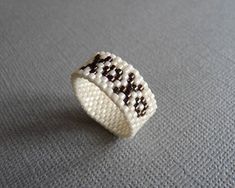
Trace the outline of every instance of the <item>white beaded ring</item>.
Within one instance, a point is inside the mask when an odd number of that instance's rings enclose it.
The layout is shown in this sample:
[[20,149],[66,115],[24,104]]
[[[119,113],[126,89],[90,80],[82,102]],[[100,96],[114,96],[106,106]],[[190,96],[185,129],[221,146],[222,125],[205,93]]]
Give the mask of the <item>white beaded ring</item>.
[[94,119],[114,134],[120,137],[133,137],[143,125],[154,113],[157,107],[154,95],[149,88],[147,84],[137,70],[133,68],[133,66],[124,61],[119,57],[108,52],[98,52],[83,66],[72,73],[71,78],[72,85],[76,96],[81,104],[83,109]]

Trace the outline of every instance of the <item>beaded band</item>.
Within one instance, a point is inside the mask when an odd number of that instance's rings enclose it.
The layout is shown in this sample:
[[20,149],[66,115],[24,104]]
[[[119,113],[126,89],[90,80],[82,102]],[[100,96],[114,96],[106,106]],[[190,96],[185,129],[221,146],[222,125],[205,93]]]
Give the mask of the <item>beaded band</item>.
[[120,137],[133,137],[143,125],[154,113],[157,107],[154,95],[149,88],[147,83],[143,79],[143,78],[135,68],[119,57],[107,52],[98,52],[83,66],[71,74],[71,80],[74,91],[84,110],[93,118],[108,130]]

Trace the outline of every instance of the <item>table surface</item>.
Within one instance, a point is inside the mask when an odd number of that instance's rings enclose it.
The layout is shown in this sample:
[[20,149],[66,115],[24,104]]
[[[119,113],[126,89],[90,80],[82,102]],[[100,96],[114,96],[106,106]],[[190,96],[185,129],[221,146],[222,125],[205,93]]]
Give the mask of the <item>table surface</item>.
[[[32,1],[28,0],[0,0],[0,134],[0,187],[143,187],[235,187],[235,181],[235,10],[235,0],[189,0],[172,1],[168,0],[138,0],[134,1],[118,0],[79,1],[45,0]],[[120,56],[139,70],[157,97],[158,110],[132,140],[122,140],[115,137],[86,115],[73,94],[70,82],[70,73],[95,52],[102,50],[112,52]]]

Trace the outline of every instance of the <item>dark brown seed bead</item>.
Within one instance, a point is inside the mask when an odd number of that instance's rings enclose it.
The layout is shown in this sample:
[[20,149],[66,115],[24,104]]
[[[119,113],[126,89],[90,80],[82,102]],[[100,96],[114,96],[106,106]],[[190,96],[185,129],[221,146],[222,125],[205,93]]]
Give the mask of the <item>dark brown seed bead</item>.
[[127,91],[129,94],[132,90],[131,84],[128,84],[127,87]]
[[114,76],[111,80],[113,82],[116,80]]
[[136,100],[137,103],[139,104],[141,102],[140,98],[137,97]]
[[137,111],[135,112],[140,113],[140,110],[138,109],[135,110]]
[[124,72],[120,69],[116,69],[116,73],[119,75],[120,75]]
[[120,91],[125,92],[126,91],[126,87],[125,86],[121,86],[120,89]]
[[103,76],[107,76],[108,72],[107,71],[103,71],[102,74]]
[[144,108],[145,111],[148,107],[148,105],[145,105]]
[[116,75],[115,78],[115,80],[118,80],[119,79],[119,75]]
[[128,92],[128,90],[126,90],[125,94],[129,99],[131,96],[131,94],[132,93]]
[[135,103],[134,106],[136,109],[138,105],[138,103]]
[[129,82],[131,86],[132,85],[134,84],[134,80],[128,80],[128,84]]
[[100,58],[100,54],[97,54],[94,59],[94,62],[98,61]]
[[142,116],[146,114],[146,110],[143,110],[141,113]]
[[129,99],[127,98],[125,98],[124,101],[126,105],[129,105],[130,103]]
[[109,75],[106,77],[110,80],[108,81],[112,81],[113,78],[115,78],[111,75]]
[[144,89],[143,85],[139,84],[141,85],[138,85],[138,90],[143,91]]
[[108,61],[112,59],[111,56],[109,56],[105,58],[104,61]]
[[106,66],[102,69],[105,71],[109,71],[111,69],[107,66]]
[[122,76],[121,75],[116,78],[120,81],[122,80]]
[[118,93],[119,89],[118,87],[114,87],[113,91],[115,92],[113,93]]
[[104,63],[105,61],[105,59],[98,59],[100,60],[96,63]]
[[132,87],[135,92],[137,87],[135,84],[132,84]]
[[147,104],[146,101],[145,97],[144,99],[143,99],[140,101],[144,104]]
[[88,66],[83,66],[79,69],[83,70]]
[[129,75],[129,79],[132,80],[135,78],[135,77],[134,73],[130,73]]
[[109,68],[112,70],[116,68],[116,67],[117,66],[113,65]]
[[142,101],[142,103],[146,103],[146,99],[144,98],[140,101]]
[[90,73],[96,73],[96,71],[97,70],[94,69],[90,70]]

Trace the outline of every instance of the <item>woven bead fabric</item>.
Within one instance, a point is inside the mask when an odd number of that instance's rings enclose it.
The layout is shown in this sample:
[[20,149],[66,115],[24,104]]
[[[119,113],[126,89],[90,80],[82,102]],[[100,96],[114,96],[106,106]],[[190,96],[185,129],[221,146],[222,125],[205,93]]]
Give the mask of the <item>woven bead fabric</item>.
[[133,137],[143,125],[154,113],[157,107],[154,95],[149,88],[147,84],[137,70],[133,68],[133,66],[124,61],[119,57],[108,52],[99,52],[83,66],[77,70],[72,74],[71,79],[74,91],[83,108],[89,115],[106,128],[116,135],[122,137]]

